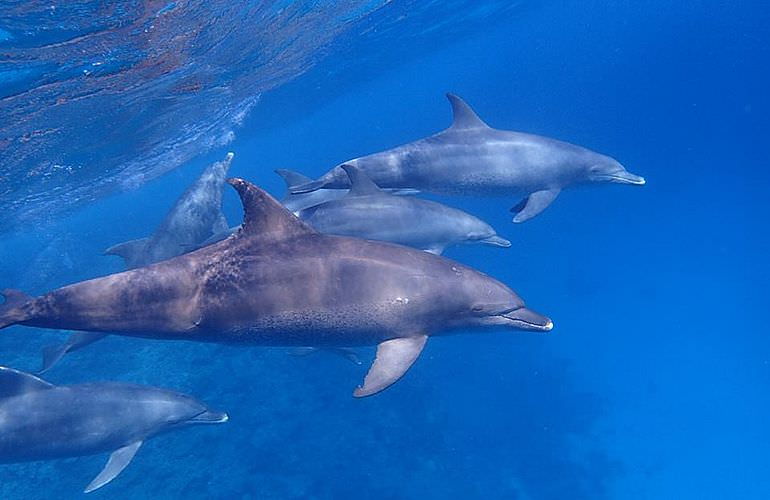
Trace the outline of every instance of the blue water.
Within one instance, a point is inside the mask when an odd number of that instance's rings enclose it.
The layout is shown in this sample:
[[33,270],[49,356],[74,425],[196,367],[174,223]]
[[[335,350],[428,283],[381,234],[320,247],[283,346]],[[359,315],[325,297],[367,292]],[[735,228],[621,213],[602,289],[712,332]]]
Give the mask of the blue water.
[[[508,210],[518,199],[441,198],[490,222],[512,244],[512,248],[454,247],[445,254],[507,282],[535,309],[551,316],[556,326],[551,334],[468,334],[432,339],[407,376],[382,394],[359,401],[349,396],[366,371],[332,355],[291,358],[283,349],[249,348],[110,338],[69,356],[45,377],[55,384],[118,379],[186,391],[231,415],[227,425],[195,428],[150,439],[127,469],[92,498],[514,498],[527,499],[770,498],[770,399],[770,342],[764,320],[768,296],[768,134],[770,130],[770,10],[763,2],[420,2],[393,2],[384,7],[368,3],[298,30],[309,41],[355,16],[355,27],[337,32],[328,44],[305,44],[291,59],[298,67],[273,82],[259,64],[251,81],[238,66],[212,71],[217,84],[159,111],[166,123],[142,106],[148,123],[115,124],[91,153],[83,153],[85,119],[101,120],[95,101],[86,118],[77,107],[56,109],[44,98],[23,112],[55,117],[56,134],[32,136],[43,148],[29,152],[20,140],[8,142],[16,123],[0,116],[0,153],[16,159],[0,167],[0,197],[5,218],[0,246],[0,284],[32,293],[121,270],[120,262],[99,254],[111,244],[149,234],[176,198],[206,165],[230,149],[237,154],[231,172],[280,195],[285,188],[272,169],[291,168],[315,176],[341,161],[423,137],[446,127],[451,119],[444,92],[461,94],[490,125],[564,139],[611,155],[649,182],[642,189],[616,185],[567,190],[543,214],[524,224],[512,225]],[[106,455],[0,466],[0,499],[75,497],[103,466]],[[39,348],[62,338],[62,333],[13,326],[0,334],[0,364],[28,370],[37,369]],[[64,75],[64,69],[0,58],[0,87],[27,85]],[[34,45],[34,35],[21,36],[8,16],[0,15],[0,52]],[[231,77],[240,84],[227,102],[244,113],[208,115]],[[49,168],[57,155],[72,159],[59,165],[83,165],[69,177]],[[231,222],[238,222],[240,208],[234,193],[226,192],[225,209]],[[216,64],[222,49],[191,58],[190,64]],[[174,15],[174,6],[152,4],[160,15]],[[183,145],[183,154],[158,152],[169,144]],[[152,86],[138,93],[137,103],[153,93]],[[143,158],[140,166],[127,160],[134,153]],[[61,37],[76,24],[61,23]]]

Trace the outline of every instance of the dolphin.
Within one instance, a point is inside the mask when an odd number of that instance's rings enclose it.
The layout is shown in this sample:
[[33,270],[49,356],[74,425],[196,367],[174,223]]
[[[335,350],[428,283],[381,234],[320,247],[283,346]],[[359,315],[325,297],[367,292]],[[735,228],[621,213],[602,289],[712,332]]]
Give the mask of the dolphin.
[[[122,256],[128,269],[146,265],[173,257],[194,249],[202,242],[213,235],[222,235],[217,239],[222,239],[227,236],[228,224],[221,209],[223,189],[227,172],[235,155],[229,152],[223,161],[216,162],[209,166],[191,186],[181,195],[152,236],[134,240],[115,245],[106,250],[104,254]],[[39,373],[44,373],[50,369],[66,354],[91,344],[105,337],[106,333],[92,333],[82,332],[73,335],[63,344],[46,347],[43,352],[43,363]]]
[[[285,207],[296,215],[302,210],[330,201],[344,197],[348,193],[348,189],[320,189],[310,192],[298,194],[294,194],[291,190],[293,186],[311,183],[312,179],[300,173],[286,169],[276,169],[275,172],[284,179],[287,186],[287,193],[280,201]],[[413,189],[391,189],[393,190],[386,190],[392,194],[401,196],[417,194],[420,191]]]
[[224,160],[211,164],[199,177],[179,198],[156,230],[151,236],[122,243],[108,248],[104,253],[108,255],[117,255],[123,258],[128,269],[144,266],[180,255],[204,241],[211,236],[227,230],[229,226],[222,211],[222,193],[227,172],[235,155],[229,152]]
[[400,245],[319,233],[294,215],[263,190],[241,179],[227,180],[238,191],[244,210],[244,220],[237,233],[219,243],[152,265],[62,287],[35,299],[15,290],[2,290],[5,301],[0,308],[0,329],[16,324],[38,327],[114,333],[122,335],[161,339],[294,347],[347,347],[378,345],[376,358],[355,397],[377,394],[400,378],[417,358],[429,337],[473,328],[548,331],[554,326],[550,319],[526,308],[521,298],[503,283],[452,260]]
[[190,396],[154,387],[105,382],[65,386],[53,385],[33,375],[5,367],[0,367],[0,463],[12,463],[89,455],[112,452],[104,468],[85,489],[86,494],[102,487],[114,479],[129,464],[144,441],[158,434],[195,424],[223,423],[229,419],[227,414],[211,410]]
[[341,165],[346,164],[361,168],[380,188],[411,188],[441,194],[464,195],[523,196],[523,200],[510,210],[516,213],[512,222],[523,222],[539,214],[553,201],[564,188],[579,184],[603,182],[637,185],[645,184],[645,178],[630,173],[615,159],[572,144],[541,136],[491,128],[459,97],[453,94],[447,94],[453,111],[453,122],[449,128],[432,136],[382,152],[350,160],[332,169],[315,181],[291,187],[293,193],[306,193],[322,188],[347,188],[351,184]]
[[352,188],[344,198],[326,202],[299,212],[300,218],[322,233],[352,236],[368,239],[386,241],[411,246],[440,255],[447,246],[463,243],[480,243],[502,247],[511,247],[509,241],[497,235],[494,229],[483,221],[463,211],[435,202],[416,198],[395,196],[383,192],[358,168],[351,165],[342,165],[343,170],[349,175]]

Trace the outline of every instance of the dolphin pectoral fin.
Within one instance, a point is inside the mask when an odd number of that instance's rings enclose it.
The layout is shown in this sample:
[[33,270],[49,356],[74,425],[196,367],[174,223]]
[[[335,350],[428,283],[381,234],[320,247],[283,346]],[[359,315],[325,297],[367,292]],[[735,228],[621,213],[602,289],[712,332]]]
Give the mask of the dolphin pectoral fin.
[[144,441],[139,440],[113,452],[104,468],[99,474],[85,489],[83,493],[88,493],[100,488],[111,481],[120,474],[131,461]]
[[69,350],[69,343],[63,343],[56,345],[45,346],[42,351],[42,365],[40,369],[37,373],[40,375],[44,373],[54,366]]
[[353,394],[356,398],[372,395],[385,389],[401,378],[416,360],[423,348],[427,340],[427,335],[416,335],[418,336],[396,338],[382,342],[378,346],[375,360],[365,378],[363,386],[356,388]]
[[517,212],[512,221],[518,223],[531,219],[537,215],[550,205],[560,192],[559,188],[537,191],[531,194],[523,201],[511,209],[512,212]]
[[441,255],[443,252],[445,248],[441,246],[434,246],[423,250],[427,252],[436,255]]
[[100,340],[108,335],[107,333],[84,332],[78,332],[70,335],[67,341],[61,344],[44,347],[42,352],[43,358],[42,366],[38,373],[41,374],[47,371],[55,365],[66,354],[80,349],[84,347]]

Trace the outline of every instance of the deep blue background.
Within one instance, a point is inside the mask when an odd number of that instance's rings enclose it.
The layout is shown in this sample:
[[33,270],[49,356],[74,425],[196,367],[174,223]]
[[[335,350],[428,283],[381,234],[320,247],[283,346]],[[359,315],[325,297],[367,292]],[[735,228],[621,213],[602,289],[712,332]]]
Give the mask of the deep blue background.
[[[467,246],[446,253],[510,283],[532,307],[553,317],[556,327],[550,335],[462,335],[432,340],[404,379],[383,394],[359,402],[349,396],[366,371],[327,354],[296,360],[279,349],[245,348],[110,339],[69,357],[47,377],[54,382],[117,379],[178,388],[229,411],[232,421],[225,426],[191,430],[150,440],[126,472],[92,498],[211,496],[235,498],[766,498],[770,496],[769,349],[766,324],[768,268],[768,134],[770,130],[770,11],[762,2],[560,2],[523,5],[517,15],[455,41],[400,44],[397,31],[387,48],[353,44],[296,81],[264,96],[230,147],[237,155],[231,171],[282,195],[283,185],[272,169],[285,166],[316,176],[338,162],[419,138],[445,128],[451,119],[444,91],[459,93],[492,126],[549,135],[611,155],[648,180],[646,187],[604,186],[565,191],[545,213],[522,225],[512,225],[508,210],[518,199],[445,199],[487,220],[514,243],[510,250]],[[146,235],[207,161],[224,155],[223,149],[140,189],[101,201],[47,228],[5,237],[0,248],[2,284],[37,293],[62,284],[119,270],[119,263],[98,254],[114,242]],[[78,493],[99,470],[106,456],[0,467],[2,498],[44,498]],[[34,370],[38,348],[59,336],[15,327],[0,334],[3,364]],[[233,223],[239,217],[238,201],[228,192],[225,207]],[[333,71],[344,60],[357,62],[342,73]]]

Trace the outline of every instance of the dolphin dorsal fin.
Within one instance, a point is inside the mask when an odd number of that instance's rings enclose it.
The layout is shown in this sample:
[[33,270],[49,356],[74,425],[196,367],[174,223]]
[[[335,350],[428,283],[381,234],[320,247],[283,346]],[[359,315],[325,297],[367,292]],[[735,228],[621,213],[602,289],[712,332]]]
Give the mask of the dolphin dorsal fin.
[[287,169],[276,169],[275,173],[282,177],[286,184],[288,190],[292,187],[309,183],[314,180],[300,173]]
[[490,128],[483,120],[482,121],[468,104],[462,99],[456,95],[448,92],[446,95],[452,107],[453,117],[453,121],[450,128],[456,130],[479,128]]
[[240,178],[231,178],[226,181],[233,186],[238,193],[242,203],[244,212],[243,224],[236,235],[237,238],[254,237],[263,240],[282,240],[305,234],[317,234],[315,230],[295,216],[269,194],[260,188]]
[[45,390],[53,388],[53,385],[31,374],[5,367],[0,367],[0,398],[13,397],[33,391]]
[[376,194],[384,194],[384,192],[359,168],[349,164],[344,164],[340,166],[346,173],[350,181],[351,185],[349,196],[362,196]]

